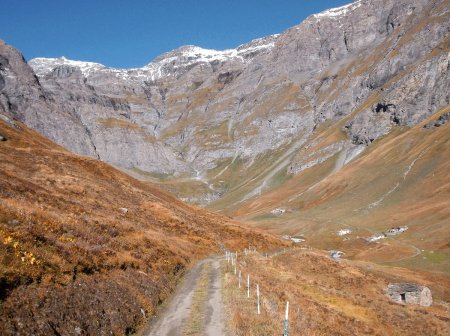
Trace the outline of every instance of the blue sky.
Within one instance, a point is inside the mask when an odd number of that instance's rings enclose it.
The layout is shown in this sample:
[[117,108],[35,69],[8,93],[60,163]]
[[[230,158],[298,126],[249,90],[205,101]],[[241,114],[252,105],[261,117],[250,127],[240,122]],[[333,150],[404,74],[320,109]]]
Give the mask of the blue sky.
[[299,23],[310,14],[351,2],[351,0],[209,0],[146,0],[0,0],[2,15],[0,22],[0,38],[22,51],[26,59],[37,57],[58,57],[63,56],[72,59],[98,62],[113,67],[126,68],[143,66],[159,55],[183,45],[191,44],[213,49],[223,49],[232,48],[256,38],[281,32],[290,27]]

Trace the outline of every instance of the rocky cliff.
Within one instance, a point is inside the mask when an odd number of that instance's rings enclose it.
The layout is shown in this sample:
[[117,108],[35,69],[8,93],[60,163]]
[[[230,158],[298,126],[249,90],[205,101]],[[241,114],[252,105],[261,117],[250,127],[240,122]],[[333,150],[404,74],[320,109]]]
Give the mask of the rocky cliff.
[[[100,64],[64,59],[32,59],[27,66],[17,51],[4,44],[0,46],[0,69],[1,107],[7,115],[15,117],[72,151],[95,157],[143,176],[162,177],[173,182],[169,187],[187,200],[204,204],[216,201],[234,190],[233,202],[241,203],[277,186],[285,178],[324,163],[343,152],[337,171],[364,151],[373,141],[399,128],[414,126],[449,103],[449,0],[360,0],[345,6],[313,15],[298,25],[280,34],[258,39],[234,49],[218,51],[188,45],[162,55],[143,67],[135,69],[111,69]],[[335,138],[323,141],[322,132],[337,123],[342,123]]]

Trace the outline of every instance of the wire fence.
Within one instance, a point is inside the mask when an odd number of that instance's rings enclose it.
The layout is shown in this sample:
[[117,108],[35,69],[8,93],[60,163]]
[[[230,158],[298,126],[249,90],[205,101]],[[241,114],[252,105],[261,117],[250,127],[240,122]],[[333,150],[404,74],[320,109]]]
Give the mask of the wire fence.
[[[242,268],[243,264],[238,262],[238,252],[225,251],[224,259],[229,267],[226,268],[227,272],[233,273],[237,278],[238,288],[241,289]],[[247,250],[247,248],[242,251],[241,255],[245,256],[249,256],[251,254],[258,255],[264,258],[272,258],[280,255],[289,251],[290,249],[286,248],[279,250],[274,251],[270,253],[260,253],[254,248],[249,247]],[[284,336],[289,336],[289,301],[286,301],[286,305],[284,310],[283,333]],[[256,314],[261,316],[261,296],[260,287],[258,283],[254,284],[255,292]],[[251,287],[251,278],[249,273],[247,272],[246,286],[247,298],[250,299]]]

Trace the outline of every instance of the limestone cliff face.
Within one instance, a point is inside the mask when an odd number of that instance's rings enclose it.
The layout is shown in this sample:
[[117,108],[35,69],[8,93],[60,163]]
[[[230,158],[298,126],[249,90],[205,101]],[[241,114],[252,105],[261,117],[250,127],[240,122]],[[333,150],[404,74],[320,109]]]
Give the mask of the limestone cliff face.
[[[343,166],[372,142],[397,127],[415,125],[440,108],[449,104],[449,0],[360,0],[346,6],[313,15],[300,24],[280,34],[252,41],[235,49],[220,51],[208,50],[193,46],[185,46],[162,55],[142,68],[122,70],[108,68],[100,64],[59,59],[34,59],[29,62],[38,78],[14,49],[5,45],[0,46],[0,73],[1,103],[5,111],[73,151],[93,156],[125,168],[180,177],[190,177],[205,184],[206,189],[196,201],[209,202],[245,182],[245,171],[257,171],[261,165],[271,169],[263,170],[264,183],[254,186],[241,197],[246,199],[264,191],[281,171],[294,174],[324,162],[341,151],[345,151]],[[341,124],[342,136],[322,145],[319,135],[329,124]],[[238,168],[240,172],[230,185],[227,171]],[[319,149],[309,153],[319,144]]]
[[25,61],[22,56],[17,50],[0,40],[0,111],[7,119],[14,118],[22,121],[29,126],[37,130],[66,147],[76,152],[92,156],[96,156],[93,144],[88,135],[88,129],[82,124],[77,116],[70,113],[70,111],[61,108],[62,102],[56,102],[52,97],[50,93],[45,91],[40,84],[39,80],[32,69]]

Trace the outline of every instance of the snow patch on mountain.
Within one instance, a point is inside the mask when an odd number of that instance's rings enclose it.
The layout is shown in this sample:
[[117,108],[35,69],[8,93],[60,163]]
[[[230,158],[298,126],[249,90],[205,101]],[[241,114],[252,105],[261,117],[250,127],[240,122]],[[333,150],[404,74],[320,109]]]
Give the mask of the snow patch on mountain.
[[89,76],[93,72],[106,68],[104,65],[97,63],[92,62],[76,61],[67,59],[64,56],[59,58],[34,58],[28,62],[35,72],[38,77],[44,76],[53,71],[57,67],[61,65],[65,65],[73,67],[80,69],[84,76]]
[[337,18],[347,14],[349,12],[354,10],[362,5],[362,2],[363,1],[359,0],[352,3],[343,6],[330,9],[324,11],[317,14],[314,14],[313,17],[318,19],[326,17],[333,18]]

